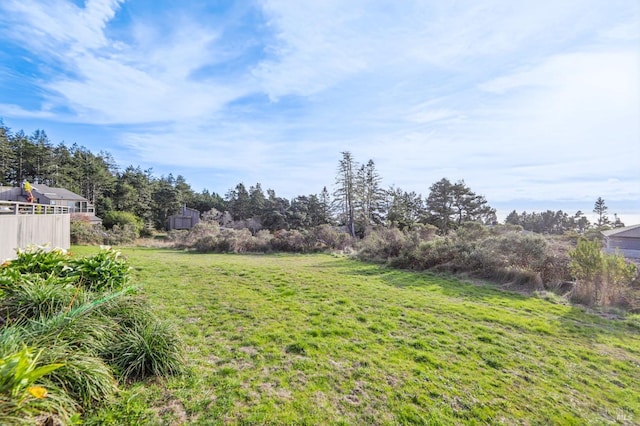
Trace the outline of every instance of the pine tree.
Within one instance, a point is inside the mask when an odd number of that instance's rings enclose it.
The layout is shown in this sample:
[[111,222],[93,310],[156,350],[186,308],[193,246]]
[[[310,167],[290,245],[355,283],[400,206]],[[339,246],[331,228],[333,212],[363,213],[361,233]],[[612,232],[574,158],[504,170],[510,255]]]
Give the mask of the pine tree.
[[358,212],[358,221],[363,229],[375,223],[379,225],[382,221],[382,212],[384,197],[385,194],[380,185],[382,179],[376,169],[373,160],[369,160],[366,165],[362,165],[358,170],[356,178],[356,183],[355,202]]
[[6,127],[0,118],[0,185],[8,186],[11,185],[12,167],[15,157],[9,141],[10,137],[10,129]]
[[446,234],[449,230],[451,226],[451,217],[454,215],[455,211],[453,204],[453,185],[448,179],[444,178],[431,186],[429,195],[426,201],[426,205],[428,213],[428,221],[439,228],[442,233]]
[[596,224],[599,228],[609,224],[609,219],[607,213],[608,208],[605,203],[605,200],[600,197],[599,196],[594,205],[593,212],[597,214],[597,222]]
[[350,152],[344,151],[338,167],[336,179],[336,190],[334,193],[335,201],[337,208],[341,210],[344,224],[346,225],[347,229],[351,236],[355,236],[355,212],[356,192],[355,172],[357,165]]

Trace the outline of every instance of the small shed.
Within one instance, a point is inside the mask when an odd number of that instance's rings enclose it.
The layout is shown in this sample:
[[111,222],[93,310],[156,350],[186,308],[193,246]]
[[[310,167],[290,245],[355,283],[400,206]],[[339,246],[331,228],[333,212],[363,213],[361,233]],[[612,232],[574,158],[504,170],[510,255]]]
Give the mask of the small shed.
[[200,213],[198,210],[189,208],[184,205],[181,210],[179,214],[169,216],[168,221],[168,230],[177,230],[190,229],[194,227],[200,220]]

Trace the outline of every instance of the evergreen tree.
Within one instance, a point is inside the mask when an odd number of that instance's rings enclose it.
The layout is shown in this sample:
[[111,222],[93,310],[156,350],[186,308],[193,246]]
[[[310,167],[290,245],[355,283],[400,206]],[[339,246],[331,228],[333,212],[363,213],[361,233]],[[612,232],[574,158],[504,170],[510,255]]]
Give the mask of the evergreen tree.
[[261,218],[262,225],[267,229],[274,231],[288,228],[287,216],[287,212],[290,206],[289,200],[281,197],[278,197],[273,189],[267,189],[267,206]]
[[264,212],[267,205],[267,200],[260,183],[258,182],[255,186],[251,186],[249,190],[249,213],[250,217],[260,217]]
[[392,226],[396,226],[400,229],[411,228],[417,224],[424,215],[424,207],[422,197],[414,192],[408,192],[404,191],[400,188],[391,187],[387,192],[386,199],[387,197],[387,222]]
[[130,165],[121,173],[117,174],[117,181],[112,196],[114,209],[121,211],[126,211],[134,214],[147,222],[153,219],[151,212],[154,187],[154,182],[151,169],[146,170]]
[[620,228],[625,226],[625,225],[618,216],[617,213],[614,213],[614,218],[613,227],[616,228]]
[[287,212],[287,220],[288,224],[291,229],[306,229],[311,226],[310,211],[310,204],[308,196],[298,196],[293,199]]
[[366,165],[362,165],[358,170],[356,177],[355,203],[357,207],[357,216],[359,228],[363,230],[373,224],[378,224],[382,223],[382,212],[384,197],[384,192],[380,186],[381,178],[376,169],[373,160],[369,160]]
[[10,186],[12,183],[13,166],[15,158],[10,142],[10,129],[4,125],[4,124],[0,118],[0,186]]
[[505,219],[505,224],[518,225],[522,225],[520,215],[515,211],[517,210],[513,210],[513,211],[509,213]]
[[234,220],[243,220],[251,217],[250,198],[248,191],[243,183],[238,183],[236,187],[227,193],[227,199],[230,213]]
[[496,222],[496,218],[495,209],[491,208],[484,197],[476,194],[467,187],[462,179],[453,185],[448,179],[444,178],[431,186],[429,195],[427,199],[428,221],[439,228],[441,232],[446,234],[449,230],[457,227],[466,222],[478,222],[486,224],[491,224]]
[[331,197],[328,190],[326,186],[324,186],[318,198],[319,200],[319,218],[318,220],[320,224],[332,224],[333,220],[331,212]]
[[162,177],[154,182],[152,196],[152,217],[154,225],[156,229],[165,229],[167,225],[168,217],[179,212],[181,205],[180,195],[178,190],[174,186],[174,180],[172,176],[166,177],[168,178]]
[[585,232],[590,226],[590,222],[580,209],[574,215],[571,220],[572,229],[581,234]]
[[178,175],[175,180],[174,186],[178,192],[181,203],[190,207],[193,205],[194,197],[194,193],[191,187],[186,180],[182,175]]
[[445,234],[451,229],[451,219],[455,212],[454,206],[453,189],[453,185],[448,179],[444,178],[431,186],[429,195],[426,201],[426,205],[428,216],[428,222],[438,227],[441,232]]
[[599,228],[609,224],[609,219],[607,213],[608,208],[605,203],[605,200],[600,197],[599,196],[594,205],[593,211],[597,216],[597,222],[596,224]]
[[350,152],[344,151],[338,167],[336,179],[336,189],[334,193],[335,201],[337,209],[341,212],[341,219],[351,236],[355,236],[355,214],[356,192],[355,172],[357,165]]
[[46,134],[43,130],[36,130],[30,138],[30,142],[32,146],[32,153],[33,157],[30,162],[32,169],[31,173],[33,181],[49,185],[53,185],[54,161],[55,160],[53,147]]
[[9,140],[9,144],[13,152],[13,156],[11,165],[11,169],[8,180],[15,186],[20,186],[26,180],[33,181],[33,174],[28,173],[33,169],[30,163],[31,156],[33,150],[28,138],[27,138],[22,130],[10,136]]
[[214,192],[210,193],[208,189],[204,189],[201,193],[194,193],[193,208],[198,210],[202,213],[210,211],[211,209],[215,209],[220,212],[226,211],[227,207],[225,202],[220,195]]

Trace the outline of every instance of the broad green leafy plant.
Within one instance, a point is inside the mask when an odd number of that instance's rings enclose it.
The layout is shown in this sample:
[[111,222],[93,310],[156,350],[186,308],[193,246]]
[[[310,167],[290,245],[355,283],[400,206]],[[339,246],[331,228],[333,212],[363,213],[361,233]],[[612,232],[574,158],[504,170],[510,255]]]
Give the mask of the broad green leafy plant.
[[9,354],[0,358],[0,424],[28,423],[33,422],[33,417],[43,412],[53,413],[59,417],[67,411],[55,399],[49,398],[49,390],[38,382],[45,376],[64,365],[60,363],[54,363],[37,366],[42,351],[35,354],[25,345],[20,351]]

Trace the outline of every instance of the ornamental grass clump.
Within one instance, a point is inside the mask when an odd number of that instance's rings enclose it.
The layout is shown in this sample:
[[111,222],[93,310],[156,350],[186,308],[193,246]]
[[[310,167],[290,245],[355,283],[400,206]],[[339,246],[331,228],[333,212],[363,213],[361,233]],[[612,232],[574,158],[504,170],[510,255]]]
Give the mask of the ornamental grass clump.
[[180,342],[172,326],[166,323],[155,320],[138,323],[133,327],[127,329],[115,340],[111,354],[111,363],[123,378],[130,381],[145,378],[151,376],[163,376],[181,372],[183,363],[180,354]]
[[183,370],[183,361],[180,348],[181,343],[173,327],[169,324],[160,321],[152,312],[146,300],[138,297],[128,296],[113,301],[101,307],[100,314],[115,320],[119,330],[113,334],[113,338],[101,353],[101,357],[106,360],[114,369],[115,373],[124,380],[128,381],[140,379],[151,376],[163,376],[177,374]]
[[[29,424],[68,423],[73,415],[113,400],[118,390],[119,379],[130,380],[150,376],[165,376],[178,373],[182,366],[181,344],[173,330],[159,321],[135,287],[129,285],[129,264],[116,252],[107,248],[92,256],[74,260],[64,251],[47,252],[43,247],[21,252],[15,261],[6,262],[0,268],[0,359],[0,424],[18,423],[17,416]],[[11,387],[11,377],[18,377],[14,370],[19,367],[40,381],[32,387],[25,387],[30,381],[20,381],[22,388]]]

